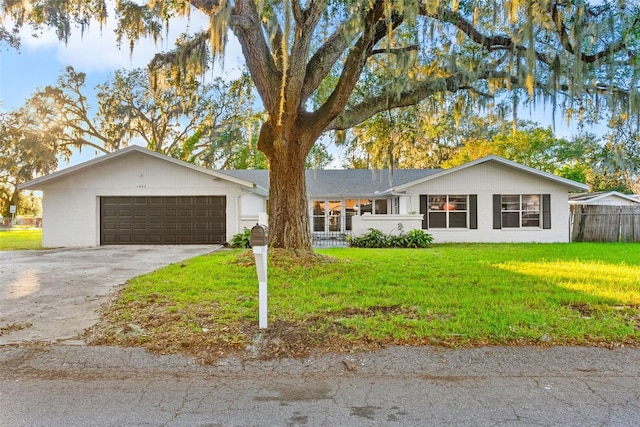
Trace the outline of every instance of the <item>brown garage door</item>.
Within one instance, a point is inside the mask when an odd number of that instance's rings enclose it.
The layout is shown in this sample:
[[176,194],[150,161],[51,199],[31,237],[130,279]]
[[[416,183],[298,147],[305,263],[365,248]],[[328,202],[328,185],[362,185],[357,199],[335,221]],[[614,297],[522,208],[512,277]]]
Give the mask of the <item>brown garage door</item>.
[[226,239],[226,196],[178,196],[176,197],[100,197],[101,213],[101,245],[118,244],[203,244],[224,243]]

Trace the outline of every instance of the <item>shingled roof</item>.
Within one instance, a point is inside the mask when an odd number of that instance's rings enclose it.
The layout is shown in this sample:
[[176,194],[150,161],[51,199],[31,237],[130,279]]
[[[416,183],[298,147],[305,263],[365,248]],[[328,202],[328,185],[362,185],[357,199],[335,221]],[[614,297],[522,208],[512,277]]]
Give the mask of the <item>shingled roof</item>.
[[[440,172],[440,169],[396,169],[389,178],[389,170],[373,170],[358,169],[354,170],[306,170],[307,192],[310,197],[333,196],[357,196],[368,197],[387,192],[394,187],[412,182]],[[263,188],[269,189],[268,170],[219,170],[218,172],[235,178],[254,183]]]

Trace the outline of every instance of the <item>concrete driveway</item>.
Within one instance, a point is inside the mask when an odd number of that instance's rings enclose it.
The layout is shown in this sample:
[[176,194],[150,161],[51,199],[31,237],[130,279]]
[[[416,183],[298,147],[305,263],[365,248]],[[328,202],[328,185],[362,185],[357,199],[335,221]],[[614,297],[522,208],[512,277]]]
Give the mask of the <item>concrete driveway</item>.
[[108,296],[122,285],[128,279],[157,269],[172,263],[220,249],[218,245],[184,245],[180,246],[109,246],[90,248],[73,248],[36,251],[0,251],[0,345],[17,344],[29,341],[80,343],[78,336],[87,328],[97,323],[99,316],[97,311],[101,304],[108,300]]

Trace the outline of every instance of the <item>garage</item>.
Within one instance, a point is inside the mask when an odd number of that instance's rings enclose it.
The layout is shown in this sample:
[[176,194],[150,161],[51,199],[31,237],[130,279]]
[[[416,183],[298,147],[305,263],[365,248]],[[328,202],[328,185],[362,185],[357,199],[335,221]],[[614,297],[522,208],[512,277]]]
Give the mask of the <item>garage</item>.
[[215,245],[224,243],[234,235],[255,224],[259,213],[265,211],[268,191],[254,182],[172,158],[136,145],[122,149],[20,184],[19,190],[42,190],[43,201],[42,243],[44,247],[90,247],[104,245]]
[[226,196],[146,196],[142,197],[120,196],[100,197],[100,245],[152,244],[220,244],[226,242]]

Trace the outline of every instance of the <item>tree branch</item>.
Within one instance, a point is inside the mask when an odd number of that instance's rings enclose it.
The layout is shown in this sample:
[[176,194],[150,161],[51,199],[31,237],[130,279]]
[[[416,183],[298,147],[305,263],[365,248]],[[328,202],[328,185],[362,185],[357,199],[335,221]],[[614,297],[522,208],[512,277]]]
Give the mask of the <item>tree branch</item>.
[[189,0],[189,2],[192,6],[206,15],[210,15],[216,11],[220,7],[221,3],[219,0]]
[[297,27],[303,27],[304,25],[305,19],[305,15],[299,0],[291,0],[292,6],[292,10],[295,23]]
[[[294,15],[301,15],[296,20],[296,33],[293,39],[293,45],[291,49],[290,64],[305,64],[309,56],[310,47],[316,27],[322,16],[325,5],[325,0],[311,1],[307,9],[296,12],[295,7],[293,10]],[[286,94],[288,101],[295,105],[290,106],[298,109],[304,108],[307,98],[305,89],[308,67],[290,67]],[[294,5],[298,4],[298,0],[292,0]]]
[[329,74],[331,70],[347,48],[353,41],[358,34],[349,32],[357,17],[353,16],[351,19],[343,23],[310,58],[306,66],[305,79],[302,91],[302,102],[305,102],[320,85],[324,78]]
[[364,101],[352,107],[347,109],[328,126],[327,130],[346,130],[359,124],[376,114],[386,110],[414,105],[434,94],[447,90],[450,84],[447,78],[434,78],[423,82],[410,89],[404,91],[398,95],[394,92],[389,91],[377,96],[371,97]]
[[[556,26],[556,32],[564,49],[571,54],[575,55],[576,53],[574,47],[571,43],[566,25],[560,16],[559,8],[563,5],[557,1],[549,3],[549,9],[552,19]],[[600,51],[589,55],[579,52],[581,62],[592,63],[609,57],[614,54],[625,50],[627,46],[623,39],[610,44]],[[639,20],[638,16],[630,28],[636,27],[640,24]],[[629,53],[631,60],[632,53]]]
[[110,153],[105,148],[90,141],[84,138],[70,138],[65,142],[59,145],[62,146],[85,147],[85,146],[93,148],[105,154]]
[[362,32],[360,38],[350,50],[343,67],[342,73],[334,90],[327,100],[312,116],[312,125],[321,133],[344,109],[368,59],[375,45],[388,34],[389,29],[393,30],[403,22],[404,16],[397,14],[392,14],[390,23],[384,19],[384,12],[385,4],[383,0],[377,0],[365,18]]
[[[473,41],[490,51],[507,49],[521,57],[525,56],[529,48],[523,45],[517,44],[509,37],[505,35],[498,35],[486,36],[476,29],[472,23],[466,19],[459,13],[443,7],[434,13],[429,12],[425,6],[421,5],[419,13],[420,15],[450,23],[463,32]],[[534,54],[537,60],[547,64],[551,64],[552,60],[545,54],[534,50]]]
[[277,110],[279,89],[281,74],[276,67],[261,29],[261,20],[258,14],[253,0],[237,0],[236,5],[232,18],[240,18],[230,20],[230,26],[240,41],[245,59],[257,90],[264,104],[266,110],[272,113]]
[[370,56],[372,56],[380,54],[389,54],[398,55],[407,52],[413,51],[417,51],[420,47],[417,45],[412,45],[408,46],[399,48],[379,49],[375,49],[371,51]]
[[269,22],[263,20],[262,24],[264,32],[269,36],[268,44],[271,50],[271,55],[274,60],[275,65],[281,73],[281,65],[282,61],[281,60],[283,52],[282,51],[282,43],[284,35],[281,27],[276,18],[272,17],[271,24],[276,28],[272,36],[272,31],[269,26]]
[[171,67],[176,66],[181,68],[184,73],[186,67],[185,58],[191,57],[195,54],[202,54],[210,38],[210,30],[206,30],[195,34],[193,38],[182,44],[172,51],[155,54],[147,67],[151,75],[153,75],[165,66]]

